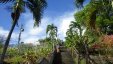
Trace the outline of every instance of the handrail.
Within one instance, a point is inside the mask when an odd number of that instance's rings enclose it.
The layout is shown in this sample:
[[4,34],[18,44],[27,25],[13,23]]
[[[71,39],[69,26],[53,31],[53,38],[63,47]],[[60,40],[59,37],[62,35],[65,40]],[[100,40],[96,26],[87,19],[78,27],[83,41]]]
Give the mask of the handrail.
[[50,60],[49,64],[53,64],[53,62],[55,55],[55,51],[54,51],[51,56],[51,60]]
[[42,58],[39,62],[38,64],[49,64],[49,62],[46,58]]

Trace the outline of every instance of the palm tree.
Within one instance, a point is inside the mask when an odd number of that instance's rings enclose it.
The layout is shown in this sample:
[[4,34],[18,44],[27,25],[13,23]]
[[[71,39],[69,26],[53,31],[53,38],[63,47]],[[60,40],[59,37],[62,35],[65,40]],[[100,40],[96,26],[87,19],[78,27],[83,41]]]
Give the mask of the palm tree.
[[50,34],[49,35],[50,38],[54,38],[57,37],[57,27],[53,25],[55,24],[50,24],[52,25],[48,25],[46,29],[46,34]]
[[[80,58],[81,53],[79,52],[83,50],[81,50],[82,48],[83,41],[82,43],[83,40],[81,39],[83,38],[82,35],[83,30],[82,26],[78,23],[74,21],[72,21],[69,27],[69,31],[68,32],[70,33],[70,37],[68,33],[67,35],[71,38],[70,40],[71,42],[69,43],[72,43],[72,49],[73,47],[76,52],[78,56],[78,64],[80,64],[81,59]],[[72,39],[72,40],[71,41],[71,39]],[[82,45],[79,45],[80,44]]]
[[53,50],[54,48],[54,43],[55,45],[54,40],[56,39],[57,35],[57,27],[53,25],[55,24],[50,24],[52,25],[48,25],[46,29],[46,34],[48,34],[51,40],[51,42],[53,45]]
[[78,29],[79,31],[79,35],[82,36],[82,32],[83,30],[79,23],[78,23],[74,21],[72,21],[69,27],[71,27],[69,28],[75,31]]
[[[81,58],[79,58],[84,56],[86,60],[86,64],[89,64],[89,62],[94,62],[95,63],[89,56],[88,47],[87,43],[88,41],[87,37],[88,39],[88,37],[84,35],[83,36],[83,31],[84,27],[78,23],[74,21],[72,21],[67,32],[66,31],[67,38],[66,36],[66,41],[67,45],[73,49],[78,56],[78,64],[80,64]],[[83,53],[84,51],[84,55]],[[84,50],[83,51],[83,49],[84,49]]]
[[3,52],[1,58],[1,63],[4,59],[4,57],[7,50],[7,46],[8,47],[11,36],[16,24],[18,24],[18,20],[21,14],[21,12],[22,14],[25,9],[26,8],[27,8],[31,11],[29,12],[32,12],[34,21],[34,26],[37,26],[35,25],[39,26],[39,24],[41,21],[42,14],[44,9],[47,5],[46,1],[44,0],[0,0],[0,3],[7,3],[12,2],[13,4],[12,8],[13,10],[11,14],[12,20],[13,20],[13,24],[12,25],[9,33],[4,46]]

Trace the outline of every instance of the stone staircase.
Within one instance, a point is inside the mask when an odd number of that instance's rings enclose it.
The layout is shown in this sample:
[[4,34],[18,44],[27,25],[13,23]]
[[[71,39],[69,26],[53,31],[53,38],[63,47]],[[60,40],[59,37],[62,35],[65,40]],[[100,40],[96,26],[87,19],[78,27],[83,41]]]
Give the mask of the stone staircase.
[[[68,51],[66,50],[68,49],[62,46],[60,46],[60,51],[62,52],[56,53],[58,52],[54,52],[52,55],[51,62],[50,60],[49,64],[75,64],[72,57]],[[44,60],[39,63],[40,64],[48,64],[47,60],[44,59]]]
[[72,57],[71,56],[68,52],[61,52],[62,60],[62,64],[75,64]]
[[60,46],[61,54],[62,64],[75,64],[73,59],[70,53],[68,52],[66,47],[62,46]]

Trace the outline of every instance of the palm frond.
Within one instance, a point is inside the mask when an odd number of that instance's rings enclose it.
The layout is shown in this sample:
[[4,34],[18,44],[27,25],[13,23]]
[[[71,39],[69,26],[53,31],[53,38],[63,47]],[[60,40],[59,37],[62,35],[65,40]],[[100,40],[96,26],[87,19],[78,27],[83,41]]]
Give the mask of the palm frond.
[[44,0],[28,0],[28,2],[26,2],[26,5],[30,10],[33,14],[34,22],[35,20],[34,26],[39,26],[40,21],[41,23],[42,14],[44,10],[47,5],[46,1]]
[[[25,9],[25,4],[23,0],[17,1],[19,0],[15,1],[13,6],[12,7],[12,11],[11,16],[13,20],[13,22],[20,20],[19,19],[20,15],[23,11],[24,9],[25,11],[24,7]],[[18,22],[17,21],[17,26],[18,26]]]
[[72,28],[80,28],[80,26],[77,22],[73,21],[71,21],[71,23],[69,27]]
[[4,3],[13,2],[16,0],[0,0],[0,3]]
[[51,24],[47,26],[46,30],[46,34],[47,34],[57,37],[57,28],[58,27],[54,26],[54,24]]
[[46,29],[46,34],[50,31],[51,27],[51,25],[48,25]]
[[77,7],[78,8],[84,7],[83,6],[83,4],[85,0],[75,0],[75,4]]

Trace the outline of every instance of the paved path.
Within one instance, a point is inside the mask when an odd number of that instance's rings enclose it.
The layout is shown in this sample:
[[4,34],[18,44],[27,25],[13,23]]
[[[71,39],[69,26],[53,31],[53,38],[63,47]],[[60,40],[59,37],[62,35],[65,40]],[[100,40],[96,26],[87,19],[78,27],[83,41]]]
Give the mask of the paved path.
[[75,64],[71,56],[68,52],[61,52],[62,60],[62,64]]
[[63,51],[59,53],[55,53],[55,58],[54,56],[53,64],[75,64],[72,57],[67,51],[65,48],[65,52],[63,49]]

